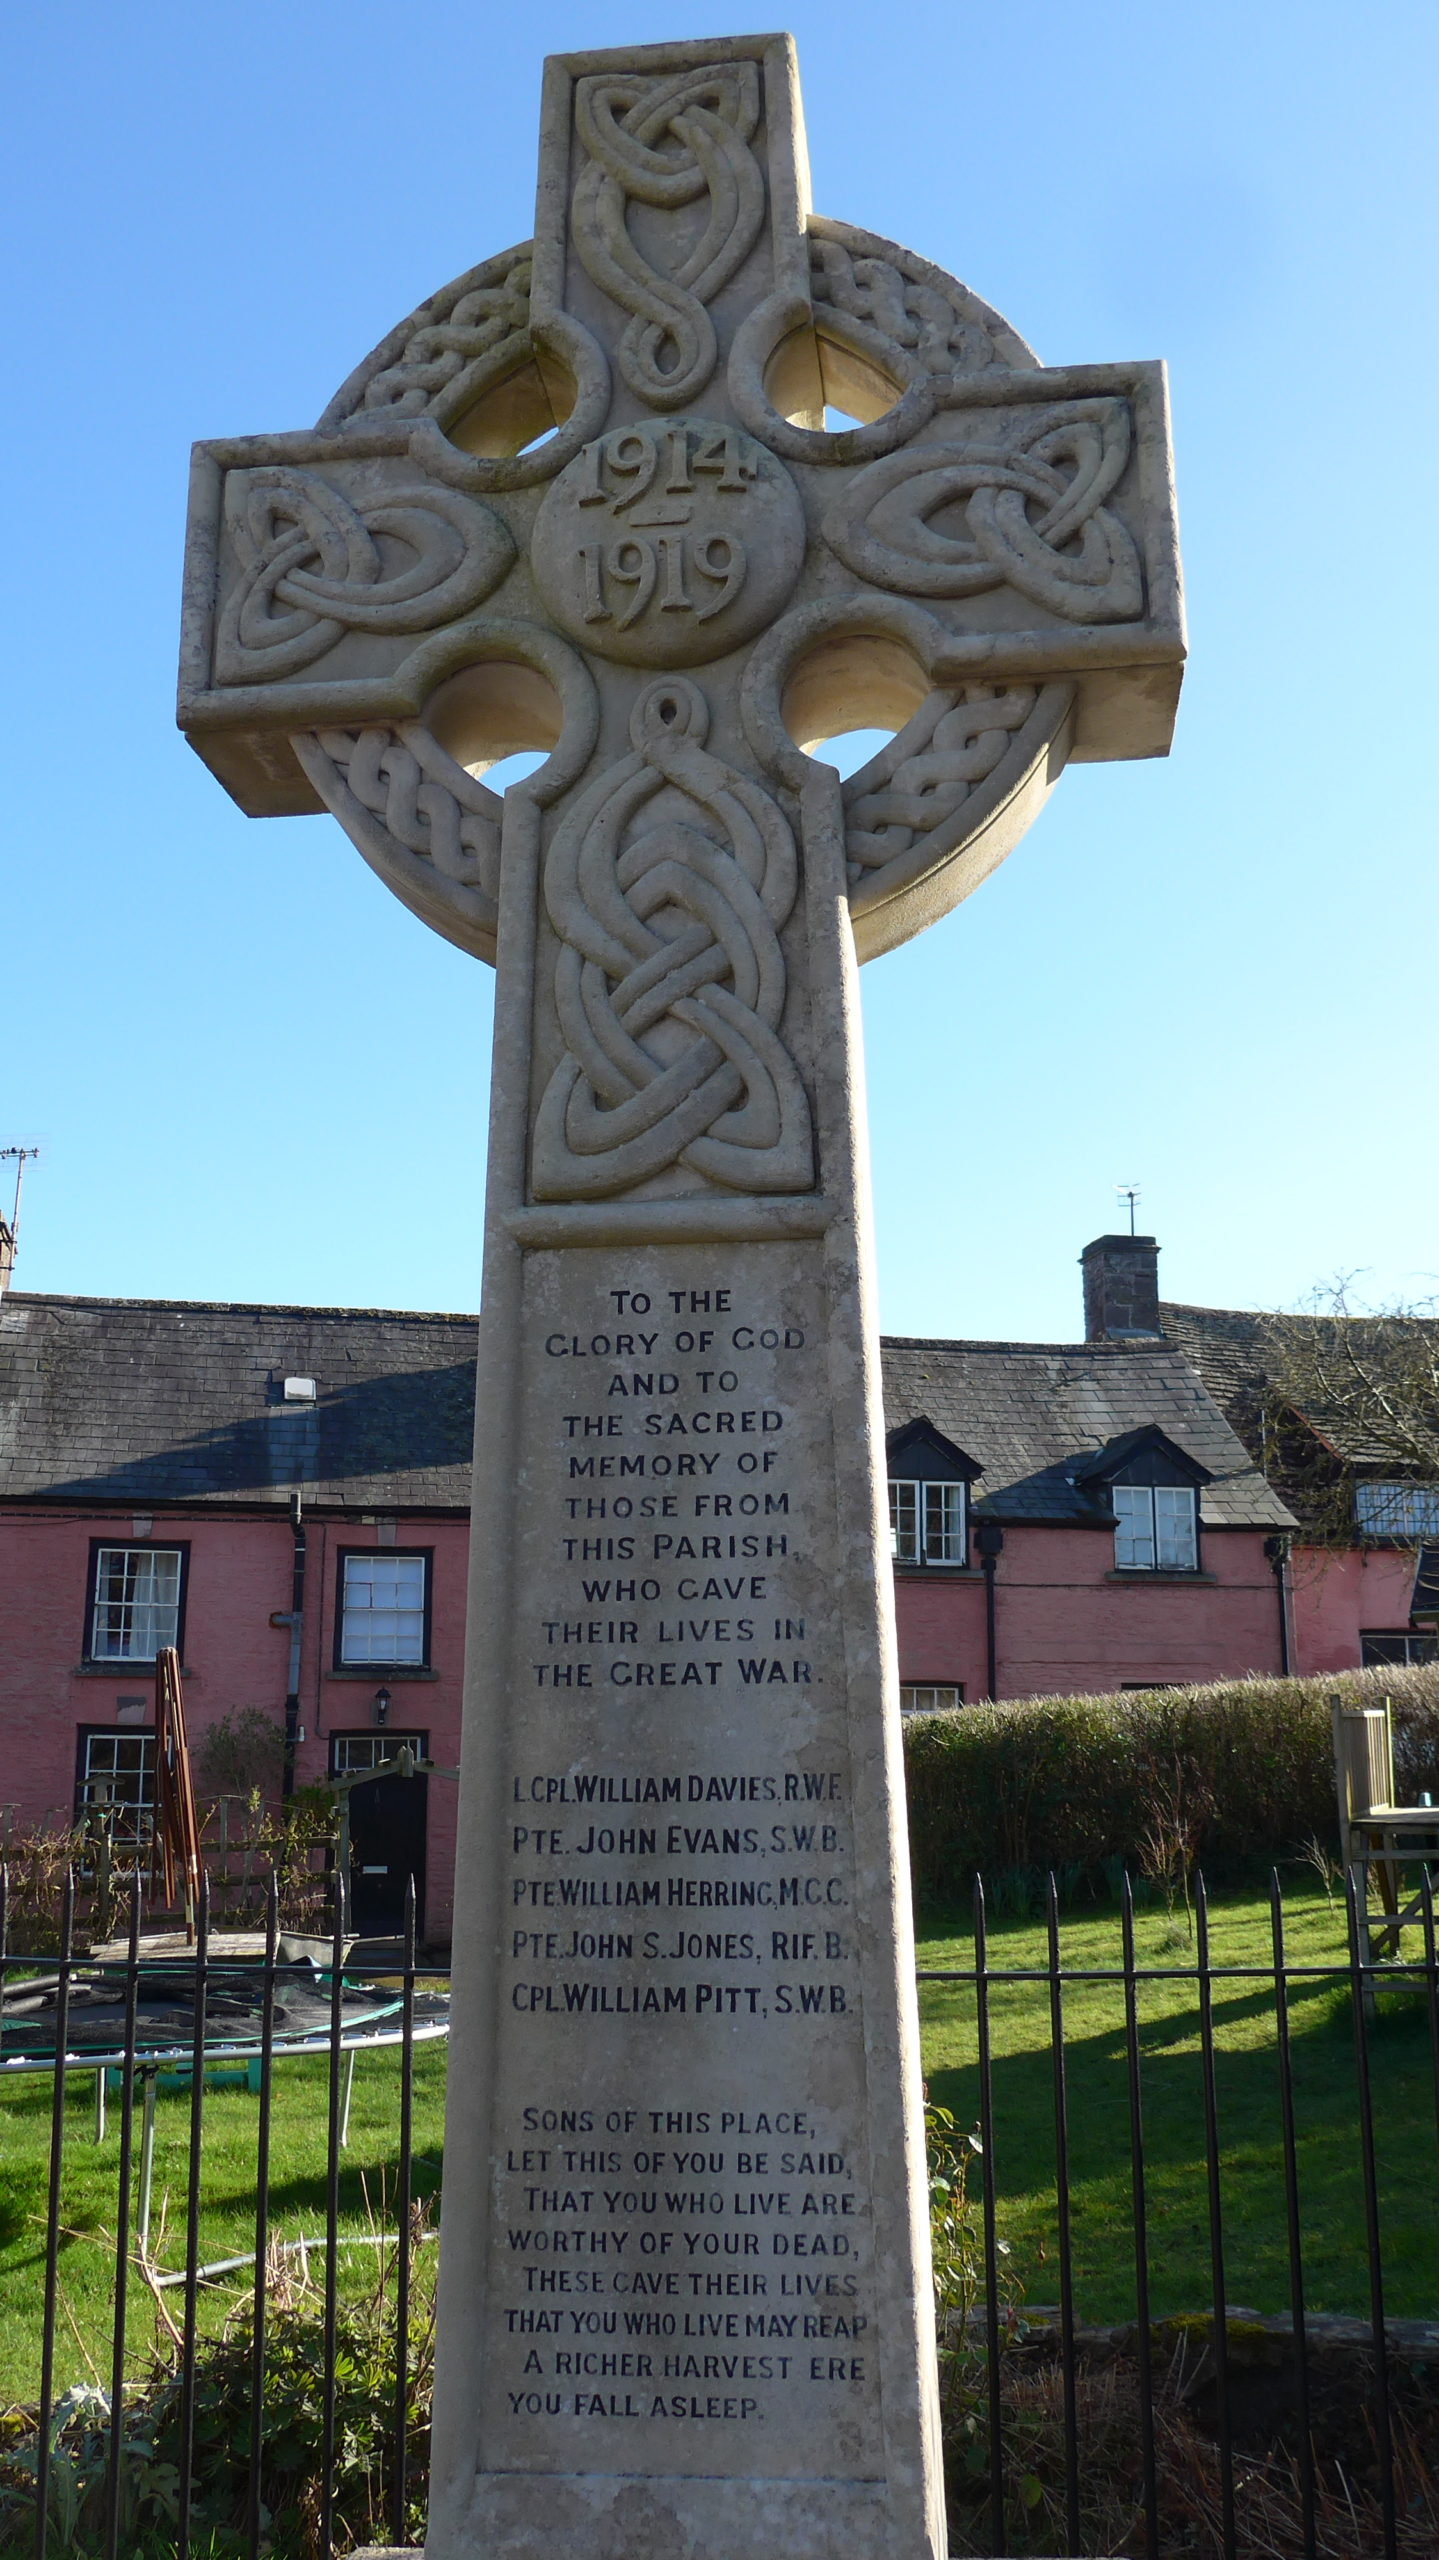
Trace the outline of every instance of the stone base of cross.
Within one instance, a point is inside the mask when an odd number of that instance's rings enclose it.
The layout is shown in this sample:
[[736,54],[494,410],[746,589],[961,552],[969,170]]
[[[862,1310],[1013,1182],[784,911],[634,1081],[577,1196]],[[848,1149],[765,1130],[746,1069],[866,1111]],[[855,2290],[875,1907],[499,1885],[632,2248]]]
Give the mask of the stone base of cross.
[[[1067,762],[1165,752],[1183,651],[1164,376],[1154,363],[1048,370],[985,303],[910,251],[811,213],[792,44],[774,36],[557,57],[546,66],[536,235],[433,296],[357,368],[313,432],[204,444],[195,453],[180,720],[221,782],[254,815],[331,809],[378,874],[429,926],[498,965],[429,2560],[942,2560],[946,2549],[865,1158],[856,962],[912,936],[974,888],[1015,844]],[[811,747],[855,725],[893,729],[892,742],[843,787]],[[484,772],[523,747],[547,761],[498,798]]]

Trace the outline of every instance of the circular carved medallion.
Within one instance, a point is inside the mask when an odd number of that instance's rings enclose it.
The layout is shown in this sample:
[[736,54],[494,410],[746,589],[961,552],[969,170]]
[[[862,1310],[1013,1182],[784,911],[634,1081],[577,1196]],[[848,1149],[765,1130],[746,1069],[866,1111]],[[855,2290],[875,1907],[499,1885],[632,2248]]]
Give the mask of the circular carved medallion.
[[784,466],[741,429],[699,418],[681,418],[618,428],[586,445],[554,482],[539,510],[532,542],[532,563],[539,590],[559,626],[586,649],[628,665],[663,667],[696,665],[719,657],[766,626],[786,600],[803,566],[806,532],[799,496]]

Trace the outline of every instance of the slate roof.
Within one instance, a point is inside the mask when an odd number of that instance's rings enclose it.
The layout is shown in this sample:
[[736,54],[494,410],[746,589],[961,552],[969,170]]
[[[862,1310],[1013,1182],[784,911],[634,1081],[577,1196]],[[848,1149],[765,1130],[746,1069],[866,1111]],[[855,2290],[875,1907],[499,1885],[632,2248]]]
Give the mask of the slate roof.
[[1242,1427],[1256,1408],[1269,1379],[1273,1356],[1264,1316],[1258,1312],[1206,1308],[1161,1301],[1159,1312],[1164,1337],[1179,1347],[1226,1418]]
[[[181,1502],[225,1506],[286,1505],[292,1485],[302,1483],[311,1502],[351,1509],[469,1509],[476,1323],[474,1316],[14,1294],[0,1298],[0,1497],[150,1506]],[[283,1402],[285,1375],[314,1376],[319,1389],[314,1405]]]
[[[133,1301],[14,1293],[0,1299],[0,1499],[126,1505],[283,1506],[298,1482],[312,1504],[352,1510],[468,1509],[476,1324],[474,1316],[199,1302]],[[1106,1510],[1103,1489],[1071,1483],[1073,1469],[1110,1440],[1154,1424],[1209,1472],[1200,1514],[1210,1526],[1291,1526],[1291,1516],[1260,1476],[1183,1353],[1168,1343],[1072,1346],[886,1339],[882,1351],[888,1427],[925,1415],[979,1464],[976,1510],[1004,1520],[1091,1522]],[[314,1405],[283,1401],[286,1375],[314,1376],[319,1391]]]
[[1090,1523],[1107,1511],[1102,1488],[1072,1482],[1076,1467],[1107,1443],[1152,1423],[1210,1473],[1200,1496],[1200,1518],[1209,1527],[1292,1528],[1293,1516],[1263,1478],[1182,1351],[1167,1343],[1117,1342],[1076,1346],[886,1338],[882,1345],[883,1393],[889,1428],[924,1413],[984,1469],[974,1486],[975,1514],[1012,1522]]
[[[1229,1421],[1256,1454],[1259,1450],[1261,1413],[1265,1391],[1281,1357],[1282,1346],[1272,1317],[1256,1311],[1213,1309],[1163,1301],[1159,1313],[1164,1335],[1182,1350]],[[1396,1461],[1393,1447],[1364,1430],[1361,1417],[1307,1404],[1303,1419],[1340,1461],[1359,1470],[1379,1468],[1387,1475],[1401,1475],[1408,1471]],[[1333,1328],[1335,1318],[1291,1314],[1282,1320],[1288,1329],[1319,1323]],[[1373,1356],[1377,1330],[1370,1319],[1356,1319],[1365,1326],[1366,1347]],[[1406,1318],[1390,1319],[1396,1337],[1401,1336]]]

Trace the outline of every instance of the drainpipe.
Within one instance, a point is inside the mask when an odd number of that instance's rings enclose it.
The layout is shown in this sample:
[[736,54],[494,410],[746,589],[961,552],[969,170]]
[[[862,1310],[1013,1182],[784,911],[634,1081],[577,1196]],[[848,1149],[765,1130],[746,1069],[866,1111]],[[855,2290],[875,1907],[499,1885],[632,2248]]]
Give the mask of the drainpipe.
[[997,1521],[983,1520],[976,1526],[975,1541],[985,1579],[986,1663],[986,1701],[994,1703],[997,1692],[996,1585],[997,1560],[1004,1546],[1003,1529]]
[[287,1802],[295,1793],[295,1766],[301,1710],[300,1686],[306,1553],[306,1535],[302,1514],[302,1495],[298,1489],[291,1494],[290,1508],[292,1541],[292,1594],[289,1618],[290,1641],[287,1694],[285,1704],[284,1756],[282,1795]]
[[1291,1669],[1289,1625],[1289,1595],[1287,1571],[1292,1541],[1287,1533],[1277,1533],[1265,1539],[1264,1552],[1275,1578],[1278,1606],[1280,1665],[1281,1676],[1288,1676]]

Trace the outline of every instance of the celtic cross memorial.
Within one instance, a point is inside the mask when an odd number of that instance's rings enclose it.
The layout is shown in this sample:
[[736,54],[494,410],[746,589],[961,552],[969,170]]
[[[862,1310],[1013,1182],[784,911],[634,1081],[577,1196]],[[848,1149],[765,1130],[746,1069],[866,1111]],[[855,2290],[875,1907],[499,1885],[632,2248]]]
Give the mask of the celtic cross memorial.
[[[332,812],[379,876],[425,923],[497,969],[429,2560],[944,2560],[926,2202],[865,1155],[856,964],[940,918],[1008,853],[1069,761],[1162,755],[1169,743],[1184,645],[1163,370],[1151,362],[1047,370],[992,308],[919,255],[811,212],[793,45],[782,35],[558,56],[545,69],[536,235],[437,292],[356,369],[313,430],[200,445],[193,476],[179,718],[202,757],[248,813]],[[815,744],[860,725],[895,733],[843,786]],[[522,748],[546,760],[499,796],[484,773]]]

